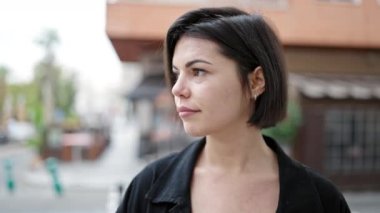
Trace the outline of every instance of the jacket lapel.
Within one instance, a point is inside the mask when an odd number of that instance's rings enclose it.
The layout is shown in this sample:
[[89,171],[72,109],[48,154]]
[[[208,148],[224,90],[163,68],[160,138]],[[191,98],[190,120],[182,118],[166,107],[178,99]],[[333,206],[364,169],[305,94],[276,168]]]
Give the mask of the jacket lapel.
[[280,191],[279,203],[278,206],[277,213],[294,212],[307,212],[311,213],[318,212],[323,212],[322,205],[317,191],[315,187],[304,166],[288,157],[274,140],[268,137],[264,137],[265,141],[270,148],[276,153],[278,161],[279,167]]
[[165,206],[166,211],[162,212],[183,213],[191,213],[190,190],[190,185],[194,167],[198,157],[205,144],[205,138],[199,141],[192,144],[187,148],[177,155],[177,156],[170,164],[162,173],[157,180],[153,185],[150,191],[147,193],[146,198],[150,200],[152,210],[159,207]]

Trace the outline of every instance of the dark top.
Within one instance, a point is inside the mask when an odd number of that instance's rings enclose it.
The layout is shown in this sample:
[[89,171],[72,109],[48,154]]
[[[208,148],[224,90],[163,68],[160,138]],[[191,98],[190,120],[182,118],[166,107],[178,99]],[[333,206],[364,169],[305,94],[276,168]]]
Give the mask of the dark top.
[[[198,157],[205,145],[205,138],[191,144],[181,152],[169,156],[154,162],[141,171],[131,182],[116,213],[162,213],[166,212],[177,213],[191,213],[190,188],[192,175]],[[329,213],[350,213],[349,208],[343,196],[332,183],[307,167],[296,161],[288,157],[274,140],[268,137],[264,137],[266,144],[276,153],[279,166],[279,170],[280,192],[277,213],[320,213],[324,212]]]

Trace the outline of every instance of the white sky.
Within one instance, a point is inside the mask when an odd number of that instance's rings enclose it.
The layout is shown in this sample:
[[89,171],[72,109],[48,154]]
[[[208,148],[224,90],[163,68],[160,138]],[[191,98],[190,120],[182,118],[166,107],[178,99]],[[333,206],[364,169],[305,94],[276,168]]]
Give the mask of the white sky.
[[[0,0],[0,64],[8,67],[11,71],[8,77],[8,81],[13,82],[18,82],[27,81],[31,79],[33,72],[33,68],[43,55],[42,49],[34,41],[40,36],[44,29],[55,29],[60,37],[60,43],[56,51],[57,62],[64,67],[78,71],[80,83],[81,96],[98,95],[105,95],[109,92],[114,92],[120,88],[121,80],[121,64],[108,39],[105,32],[105,12],[106,0]],[[102,106],[98,107],[103,107],[104,103],[94,103]]]

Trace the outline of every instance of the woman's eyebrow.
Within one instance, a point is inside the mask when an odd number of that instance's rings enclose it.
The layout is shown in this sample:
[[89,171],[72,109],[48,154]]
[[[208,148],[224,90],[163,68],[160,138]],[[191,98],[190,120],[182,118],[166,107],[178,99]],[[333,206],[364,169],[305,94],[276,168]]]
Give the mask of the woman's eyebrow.
[[204,63],[212,65],[212,63],[205,60],[200,59],[196,59],[191,61],[190,61],[185,64],[186,69],[187,68],[196,63]]
[[[191,66],[196,63],[204,63],[212,65],[212,63],[208,61],[200,59],[197,59],[190,61],[185,64],[186,69],[187,68]],[[174,65],[172,65],[173,70],[180,70]]]

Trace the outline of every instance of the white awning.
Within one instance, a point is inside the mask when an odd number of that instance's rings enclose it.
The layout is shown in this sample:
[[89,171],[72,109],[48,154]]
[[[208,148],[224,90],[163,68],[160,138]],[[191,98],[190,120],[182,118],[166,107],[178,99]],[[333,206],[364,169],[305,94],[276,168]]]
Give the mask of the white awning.
[[290,85],[294,86],[300,93],[309,98],[319,99],[320,98],[343,99],[354,99],[363,100],[376,99],[380,99],[380,76],[356,75],[328,75],[306,74],[297,74],[291,73],[289,76],[289,81]]

